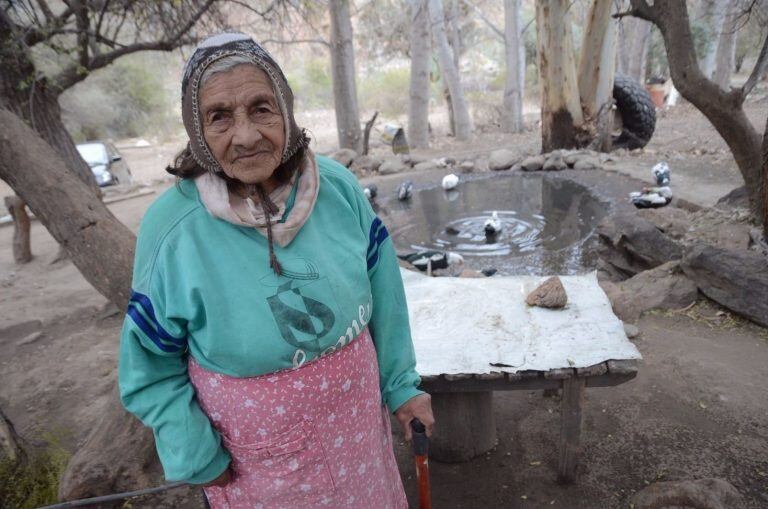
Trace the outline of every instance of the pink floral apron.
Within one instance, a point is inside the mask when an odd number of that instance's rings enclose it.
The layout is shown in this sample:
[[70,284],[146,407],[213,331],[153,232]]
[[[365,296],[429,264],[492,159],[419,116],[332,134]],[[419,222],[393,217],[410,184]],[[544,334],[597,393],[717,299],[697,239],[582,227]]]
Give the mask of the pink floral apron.
[[368,328],[342,349],[298,368],[249,378],[236,378],[205,370],[190,357],[189,375],[201,406],[221,435],[225,447],[232,455],[232,480],[226,487],[211,487],[204,490],[213,509],[293,509],[323,507],[340,508],[369,507],[399,509],[408,507],[393,451],[389,416],[386,407],[381,404],[377,358]]

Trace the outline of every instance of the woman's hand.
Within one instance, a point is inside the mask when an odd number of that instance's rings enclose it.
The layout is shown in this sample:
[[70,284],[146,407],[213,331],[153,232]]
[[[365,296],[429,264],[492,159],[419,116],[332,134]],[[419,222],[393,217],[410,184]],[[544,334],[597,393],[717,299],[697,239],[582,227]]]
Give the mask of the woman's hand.
[[203,487],[223,487],[227,485],[231,480],[231,476],[229,466],[222,474],[212,481],[203,485]]
[[402,427],[407,441],[412,440],[412,432],[410,422],[416,417],[425,425],[427,437],[431,436],[434,424],[434,419],[431,404],[431,396],[426,393],[414,397],[408,400],[396,410],[395,415],[398,421]]

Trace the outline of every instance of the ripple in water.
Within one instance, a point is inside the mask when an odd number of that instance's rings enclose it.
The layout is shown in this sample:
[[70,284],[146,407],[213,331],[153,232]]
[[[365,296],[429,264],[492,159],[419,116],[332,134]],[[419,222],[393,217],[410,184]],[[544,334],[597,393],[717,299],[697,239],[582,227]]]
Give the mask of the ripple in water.
[[502,227],[501,231],[491,237],[486,235],[484,226],[486,221],[494,211],[488,210],[481,215],[472,216],[447,222],[445,229],[438,233],[434,240],[435,247],[442,249],[449,249],[465,256],[505,256],[513,254],[532,252],[543,243],[542,233],[545,227],[545,219],[538,215],[531,215],[526,218],[519,217],[515,211],[496,211]]
[[[467,266],[475,269],[494,268],[502,274],[531,274],[536,275],[581,273],[593,268],[597,256],[590,236],[596,224],[606,214],[603,208],[584,187],[567,180],[536,175],[511,175],[463,182],[456,191],[446,192],[439,187],[417,191],[409,203],[393,202],[380,207],[379,212],[386,224],[399,251],[426,249],[449,250],[463,255]],[[485,237],[484,224],[495,210],[502,225],[502,230],[494,237]]]

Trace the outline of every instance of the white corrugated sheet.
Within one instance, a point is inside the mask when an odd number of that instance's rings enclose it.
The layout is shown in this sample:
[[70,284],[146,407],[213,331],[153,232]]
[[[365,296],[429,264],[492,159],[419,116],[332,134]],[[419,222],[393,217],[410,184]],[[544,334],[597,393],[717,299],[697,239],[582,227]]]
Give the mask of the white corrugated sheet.
[[569,299],[567,307],[559,311],[527,306],[525,300],[527,294],[547,278],[543,277],[516,276],[481,278],[430,277],[401,268],[409,309],[410,321],[417,361],[417,371],[422,375],[470,373],[479,374],[495,371],[509,372],[591,366],[609,360],[640,359],[641,354],[625,335],[622,323],[613,313],[607,297],[598,284],[596,273],[574,276],[560,276]]

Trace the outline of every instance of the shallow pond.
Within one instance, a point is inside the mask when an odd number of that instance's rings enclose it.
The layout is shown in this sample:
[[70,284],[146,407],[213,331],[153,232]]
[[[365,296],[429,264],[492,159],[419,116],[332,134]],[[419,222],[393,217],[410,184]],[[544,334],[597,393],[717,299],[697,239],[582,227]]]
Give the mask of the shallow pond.
[[[459,253],[464,257],[466,266],[476,269],[494,268],[504,275],[521,274],[539,275],[583,273],[593,269],[597,258],[595,251],[596,243],[592,234],[597,224],[606,214],[605,208],[585,187],[565,179],[543,175],[539,173],[480,178],[461,182],[456,190],[446,191],[439,186],[416,191],[410,201],[387,200],[376,208],[388,228],[399,253],[422,249],[434,249]],[[486,236],[483,225],[495,210],[502,225],[501,231],[495,236]]]

